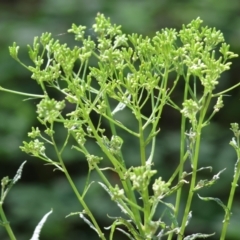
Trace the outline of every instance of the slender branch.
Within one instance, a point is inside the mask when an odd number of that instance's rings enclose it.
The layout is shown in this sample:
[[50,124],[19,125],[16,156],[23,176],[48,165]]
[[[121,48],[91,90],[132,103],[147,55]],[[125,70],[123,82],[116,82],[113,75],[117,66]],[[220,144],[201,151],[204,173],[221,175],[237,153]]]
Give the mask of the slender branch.
[[0,86],[0,91],[8,92],[11,93],[15,94],[29,97],[34,98],[43,98],[46,96],[44,95],[33,94],[22,92],[16,91],[4,88]]
[[3,225],[5,228],[11,240],[16,240],[15,236],[11,228],[10,224],[7,219],[4,212],[3,207],[1,202],[0,204],[0,214],[3,224]]

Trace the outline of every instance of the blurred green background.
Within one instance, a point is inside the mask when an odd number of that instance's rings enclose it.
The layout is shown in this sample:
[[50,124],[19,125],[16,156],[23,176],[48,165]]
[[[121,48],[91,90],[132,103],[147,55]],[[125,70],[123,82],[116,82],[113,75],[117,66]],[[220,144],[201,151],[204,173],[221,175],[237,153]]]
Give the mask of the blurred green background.
[[[91,26],[98,11],[104,13],[114,23],[121,24],[125,33],[138,33],[151,36],[161,28],[170,27],[178,28],[199,16],[204,20],[204,25],[215,27],[223,32],[227,41],[231,46],[231,50],[240,54],[240,0],[227,1],[207,0],[173,0],[169,1],[143,0],[77,0],[11,0],[0,0],[0,86],[20,91],[39,93],[38,87],[30,78],[30,74],[9,56],[8,48],[15,40],[20,47],[20,57],[23,62],[29,64],[26,45],[31,44],[35,36],[40,36],[42,32],[52,32],[54,37],[73,45],[73,36],[66,33],[72,24]],[[44,214],[53,208],[54,212],[49,218],[41,234],[41,240],[57,239],[61,240],[72,239],[98,239],[96,234],[77,216],[65,218],[69,213],[82,210],[68,184],[61,173],[53,172],[51,166],[46,166],[39,160],[30,157],[20,151],[19,147],[23,140],[27,140],[27,132],[34,126],[38,125],[35,115],[37,101],[24,101],[23,97],[6,93],[0,91],[0,178],[6,176],[13,177],[18,167],[25,160],[29,160],[24,168],[22,179],[18,183],[11,191],[6,199],[4,207],[18,240],[30,239],[34,228]],[[213,173],[203,172],[201,178],[209,178],[225,167],[227,168],[218,183],[210,188],[199,192],[201,196],[219,197],[226,204],[236,158],[234,151],[229,145],[232,135],[229,129],[232,122],[240,122],[240,111],[239,107],[240,87],[230,93],[231,96],[224,98],[225,108],[217,114],[209,127],[205,128],[203,133],[200,162],[201,166],[213,166]],[[155,166],[166,181],[176,166],[179,154],[179,115],[167,108],[160,123],[161,130],[158,140]],[[196,197],[192,208],[193,217],[187,230],[187,234],[199,232],[209,233],[216,232],[214,239],[219,239],[224,213],[221,207],[213,202],[203,202]],[[91,188],[87,197],[87,201],[102,227],[110,225],[111,220],[107,218],[106,213],[115,217],[119,210],[109,201],[108,195],[96,184]],[[83,185],[87,164],[80,154],[70,149],[66,155],[65,159],[68,168],[81,191]],[[232,211],[232,216],[228,231],[227,240],[238,240],[240,235],[240,191],[238,187]],[[239,82],[240,57],[233,60],[232,69],[222,75],[219,90]],[[125,155],[130,161],[128,165],[135,164],[134,160],[135,152],[133,143],[127,144],[131,140],[126,139],[124,145],[132,147],[125,149]],[[4,229],[0,227],[0,239],[5,240],[9,239]],[[127,111],[120,114],[122,119],[128,119]],[[123,235],[119,234],[114,239],[126,239]],[[61,140],[61,131],[58,136]],[[98,179],[93,173],[93,178]]]

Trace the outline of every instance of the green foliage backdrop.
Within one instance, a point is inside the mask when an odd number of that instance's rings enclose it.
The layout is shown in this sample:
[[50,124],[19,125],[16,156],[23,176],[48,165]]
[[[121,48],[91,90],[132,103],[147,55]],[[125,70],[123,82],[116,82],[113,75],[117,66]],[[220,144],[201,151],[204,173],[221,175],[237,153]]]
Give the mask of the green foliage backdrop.
[[[98,11],[103,12],[114,23],[121,24],[124,31],[128,33],[135,32],[151,36],[159,29],[167,27],[179,28],[199,16],[204,21],[204,25],[215,27],[223,32],[227,41],[231,46],[231,51],[240,54],[240,5],[238,0],[227,1],[205,0],[201,1],[193,0],[178,1],[134,0],[117,1],[103,0],[68,0],[42,0],[28,1],[20,0],[8,1],[0,1],[0,85],[5,87],[22,91],[38,93],[39,89],[30,78],[30,74],[9,56],[8,48],[15,40],[22,49],[20,57],[23,62],[28,63],[26,44],[31,44],[34,37],[44,32],[50,32],[62,42],[67,42],[73,46],[72,36],[66,33],[72,23],[91,26]],[[38,126],[34,113],[38,101],[24,101],[23,97],[0,92],[0,177],[7,176],[12,177],[20,164],[27,159],[22,178],[9,194],[6,201],[7,214],[19,240],[29,239],[36,225],[43,215],[53,207],[54,212],[50,217],[42,232],[42,239],[57,239],[61,240],[70,239],[97,239],[96,234],[76,216],[65,218],[70,212],[78,211],[82,209],[67,183],[60,173],[52,172],[52,168],[47,166],[21,152],[19,146],[27,137],[27,133],[32,125]],[[218,183],[212,187],[204,191],[203,195],[221,198],[225,202],[229,193],[229,191],[235,157],[235,153],[229,145],[231,139],[230,122],[239,122],[240,116],[239,104],[240,88],[230,93],[232,95],[225,99],[226,107],[215,117],[212,126],[205,129],[201,151],[202,165],[212,165],[216,173],[228,165],[227,169]],[[170,109],[165,112],[161,125],[161,131],[158,141],[157,155],[155,159],[155,165],[162,177],[167,179],[177,163],[179,155],[179,143],[178,120]],[[212,202],[202,202],[198,199],[194,199],[193,219],[189,229],[193,232],[199,231],[219,232],[224,213],[220,207]],[[116,209],[108,198],[107,194],[94,184],[88,196],[89,204],[102,226],[108,226],[109,223],[105,213],[113,216]],[[80,190],[82,186],[82,181],[87,164],[78,153],[69,149],[65,158],[69,170],[78,184]],[[238,189],[233,209],[233,213],[229,228],[227,240],[239,240],[240,198],[240,190]],[[240,58],[234,60],[231,70],[222,75],[221,84],[225,88],[239,81],[239,72]],[[134,147],[130,139],[125,141],[125,146],[131,146],[124,149],[128,159],[133,159],[128,165],[135,165]],[[0,227],[0,239],[4,240],[8,239],[4,230]],[[122,112],[122,120],[131,124],[131,120]],[[210,177],[205,172],[204,178]],[[59,141],[61,141],[61,133],[59,133]],[[120,233],[118,239],[123,239]],[[88,34],[93,34],[90,29]],[[93,142],[92,148],[96,147]],[[112,179],[116,179],[113,174]]]

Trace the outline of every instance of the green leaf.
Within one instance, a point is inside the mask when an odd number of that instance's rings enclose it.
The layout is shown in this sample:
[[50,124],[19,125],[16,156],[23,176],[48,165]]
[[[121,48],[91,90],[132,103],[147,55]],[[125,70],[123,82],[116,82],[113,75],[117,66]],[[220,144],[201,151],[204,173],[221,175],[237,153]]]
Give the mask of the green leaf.
[[214,233],[210,234],[206,234],[198,233],[197,234],[193,234],[184,238],[183,240],[193,240],[199,238],[207,238],[212,236],[216,234]]
[[219,198],[206,197],[202,197],[198,194],[197,194],[200,199],[204,201],[214,201],[218,204],[223,208],[225,212],[228,212],[228,209],[227,208]]

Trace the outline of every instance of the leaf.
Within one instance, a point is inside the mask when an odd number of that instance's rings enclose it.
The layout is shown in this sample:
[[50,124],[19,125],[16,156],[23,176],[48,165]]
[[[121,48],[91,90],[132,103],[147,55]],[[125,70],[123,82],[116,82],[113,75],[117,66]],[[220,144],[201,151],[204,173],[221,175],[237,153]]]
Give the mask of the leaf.
[[50,211],[46,214],[44,216],[38,224],[35,229],[32,237],[30,240],[39,240],[39,236],[42,228],[48,217],[52,212],[52,210]]
[[[109,217],[109,218],[113,219],[117,219],[112,223],[112,225],[108,227],[105,227],[105,229],[111,229],[110,238],[110,240],[114,239],[113,238],[113,235],[115,231],[115,229],[119,231],[120,231],[126,235],[131,239],[140,239],[141,236],[139,234],[135,228],[131,223],[133,221],[124,219],[121,217]],[[135,238],[132,238],[132,236],[123,230],[119,228],[117,228],[115,227],[120,225],[124,225],[128,230]]]
[[92,228],[96,233],[97,231],[98,236],[100,236],[100,233],[99,235],[98,231],[90,221],[81,213],[79,213],[79,217],[83,219],[85,223],[87,223],[91,229]]
[[[119,102],[119,103],[112,112],[112,116],[113,115],[119,111],[123,110],[126,106],[126,104],[121,102]],[[131,98],[131,95],[130,94],[127,98],[129,102]]]
[[226,168],[220,171],[215,175],[213,177],[211,180],[200,180],[197,184],[194,189],[194,191],[198,190],[204,187],[209,187],[211,186],[220,178],[220,174],[226,170]]
[[128,233],[122,229],[118,228],[116,228],[116,229],[126,235],[129,239],[134,240],[134,238]]
[[[113,200],[118,204],[117,205],[122,211],[124,213],[129,216],[130,216],[131,219],[134,219],[133,216],[132,216],[130,211],[126,204],[122,201],[121,202],[117,200]],[[103,189],[110,195],[112,199],[114,199],[114,197],[112,193],[108,187],[107,189],[107,186],[100,182],[98,182]]]
[[188,215],[187,220],[185,225],[186,227],[189,223],[192,217],[192,211],[190,211]]
[[221,200],[217,198],[207,197],[202,197],[198,194],[197,194],[200,199],[204,201],[214,201],[218,204],[223,208],[225,212],[228,212],[228,208],[225,206]]
[[216,234],[214,233],[210,234],[206,234],[198,233],[197,234],[193,234],[188,236],[183,239],[184,240],[193,240],[199,238],[207,238],[212,236]]
[[[4,177],[1,181],[2,188],[1,195],[1,199],[0,197],[2,204],[4,200],[8,193],[12,187],[21,177],[22,172],[24,164],[27,162],[25,160],[20,166],[17,171],[13,179],[11,181],[8,177]],[[6,187],[6,191],[5,189]]]
[[13,179],[12,183],[15,184],[21,177],[22,171],[24,166],[27,161],[24,161],[20,166],[17,171],[17,172]]

